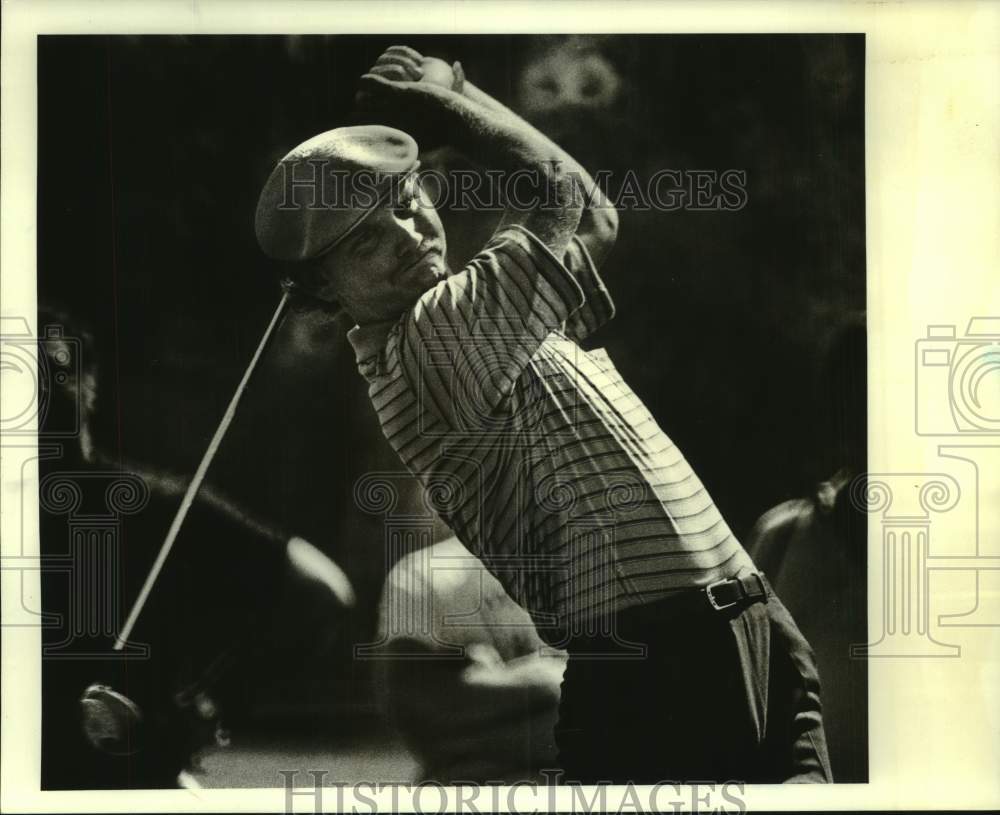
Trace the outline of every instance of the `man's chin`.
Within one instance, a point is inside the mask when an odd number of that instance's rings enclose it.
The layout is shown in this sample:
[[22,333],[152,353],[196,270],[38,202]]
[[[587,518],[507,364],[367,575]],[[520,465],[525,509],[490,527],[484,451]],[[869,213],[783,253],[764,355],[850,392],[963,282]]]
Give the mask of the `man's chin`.
[[414,293],[414,302],[426,292],[432,289],[447,277],[447,273],[443,265],[438,267],[430,266],[412,271],[411,286],[407,287]]
[[450,276],[448,271],[444,264],[437,264],[430,269],[429,278],[429,283],[428,288],[432,288]]

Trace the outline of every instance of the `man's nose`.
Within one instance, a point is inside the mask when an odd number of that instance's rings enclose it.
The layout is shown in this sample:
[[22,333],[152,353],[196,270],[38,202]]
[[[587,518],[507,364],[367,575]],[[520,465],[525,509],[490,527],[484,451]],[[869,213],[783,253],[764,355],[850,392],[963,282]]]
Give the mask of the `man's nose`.
[[403,257],[406,253],[414,250],[423,241],[423,236],[417,227],[415,219],[410,212],[400,212],[394,216],[396,227],[396,251],[398,257]]

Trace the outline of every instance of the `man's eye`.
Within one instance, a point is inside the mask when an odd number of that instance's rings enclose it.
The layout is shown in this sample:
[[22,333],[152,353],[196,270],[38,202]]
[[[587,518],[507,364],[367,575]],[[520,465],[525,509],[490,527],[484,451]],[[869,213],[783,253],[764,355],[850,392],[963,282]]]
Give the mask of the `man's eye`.
[[414,200],[414,196],[408,191],[404,191],[400,196],[395,210],[397,213],[404,214],[408,213],[410,210],[412,201]]
[[411,209],[414,201],[419,200],[419,189],[415,178],[411,177],[405,184],[402,190],[399,203],[400,208],[406,211]]

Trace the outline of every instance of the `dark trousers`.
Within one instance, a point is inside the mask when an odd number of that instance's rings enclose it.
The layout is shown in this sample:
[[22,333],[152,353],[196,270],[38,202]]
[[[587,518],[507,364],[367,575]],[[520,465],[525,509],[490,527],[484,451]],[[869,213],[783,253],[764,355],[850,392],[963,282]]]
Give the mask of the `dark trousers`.
[[768,585],[766,602],[724,611],[713,610],[702,593],[695,592],[620,611],[614,618],[615,639],[646,645],[645,657],[630,658],[619,645],[609,649],[607,636],[572,639],[569,644],[570,658],[563,681],[556,738],[565,781],[649,784],[661,782],[823,783],[832,781],[821,714],[819,679],[813,652],[790,615]]

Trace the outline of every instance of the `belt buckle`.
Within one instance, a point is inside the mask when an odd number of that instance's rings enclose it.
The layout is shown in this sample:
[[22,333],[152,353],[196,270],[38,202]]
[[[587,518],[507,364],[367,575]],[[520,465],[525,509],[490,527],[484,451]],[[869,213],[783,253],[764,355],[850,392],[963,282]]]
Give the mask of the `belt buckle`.
[[739,599],[723,604],[719,603],[715,598],[712,591],[716,587],[731,582],[729,579],[722,579],[710,584],[705,587],[705,593],[712,608],[717,611],[721,611],[737,605]]

